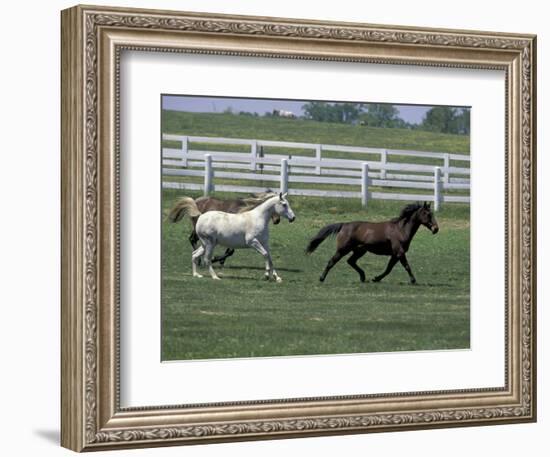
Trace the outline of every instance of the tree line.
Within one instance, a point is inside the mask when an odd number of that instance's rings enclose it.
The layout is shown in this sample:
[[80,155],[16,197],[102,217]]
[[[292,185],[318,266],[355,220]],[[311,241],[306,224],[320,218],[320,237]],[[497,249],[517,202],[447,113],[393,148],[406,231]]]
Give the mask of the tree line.
[[388,104],[329,103],[324,102],[309,102],[303,106],[304,116],[305,118],[322,122],[331,122],[357,124],[373,127],[392,128],[401,128],[416,129],[436,132],[469,135],[470,131],[470,112],[469,108],[434,107],[427,111],[422,121],[417,124],[407,122],[400,117],[399,111],[394,105]]

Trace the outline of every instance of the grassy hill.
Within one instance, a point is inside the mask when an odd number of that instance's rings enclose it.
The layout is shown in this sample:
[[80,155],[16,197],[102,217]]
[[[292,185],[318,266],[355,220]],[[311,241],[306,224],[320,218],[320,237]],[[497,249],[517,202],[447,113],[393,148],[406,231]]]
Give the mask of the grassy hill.
[[258,117],[221,113],[194,113],[162,110],[162,129],[164,133],[193,135],[198,136],[217,136],[233,138],[255,138],[267,140],[305,142],[396,149],[409,149],[423,151],[463,153],[470,154],[470,136],[434,133],[416,130],[376,128],[362,126],[297,119],[289,119],[274,117]]

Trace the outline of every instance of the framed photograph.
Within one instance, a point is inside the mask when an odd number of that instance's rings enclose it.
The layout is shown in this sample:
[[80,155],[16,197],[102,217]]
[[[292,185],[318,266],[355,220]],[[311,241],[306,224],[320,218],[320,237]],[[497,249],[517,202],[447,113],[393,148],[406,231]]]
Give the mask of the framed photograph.
[[536,190],[536,37],[528,35],[83,6],[62,11],[62,446],[78,451],[525,422],[536,421]]

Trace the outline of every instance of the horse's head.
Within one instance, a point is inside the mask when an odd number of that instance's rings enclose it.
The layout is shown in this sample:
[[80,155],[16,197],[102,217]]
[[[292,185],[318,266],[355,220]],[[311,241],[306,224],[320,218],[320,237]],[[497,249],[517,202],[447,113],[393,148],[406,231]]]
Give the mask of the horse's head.
[[280,193],[277,201],[274,206],[273,214],[277,214],[279,217],[279,221],[281,216],[287,218],[289,222],[293,222],[296,218],[294,213],[291,208],[287,199],[286,198],[287,194]]
[[[256,205],[260,204],[270,198],[277,196],[277,193],[270,190],[265,191],[267,192],[263,192],[255,193],[251,194],[251,198],[243,199],[246,203],[251,202]],[[272,212],[271,216],[271,220],[274,225],[279,224],[281,220],[281,216],[276,212]]]
[[439,230],[438,224],[436,219],[432,211],[430,203],[424,202],[424,204],[418,209],[417,214],[418,219],[420,223],[425,226],[435,235]]

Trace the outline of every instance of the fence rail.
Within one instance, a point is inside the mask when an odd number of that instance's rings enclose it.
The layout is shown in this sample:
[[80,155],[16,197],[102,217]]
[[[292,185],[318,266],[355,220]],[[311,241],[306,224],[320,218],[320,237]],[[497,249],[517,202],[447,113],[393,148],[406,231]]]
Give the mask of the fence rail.
[[[369,199],[394,200],[432,200],[437,211],[444,202],[455,202],[470,203],[469,195],[447,195],[445,191],[470,191],[470,156],[461,154],[388,149],[278,141],[201,137],[163,134],[163,140],[181,142],[181,148],[163,148],[163,176],[204,178],[202,183],[188,183],[163,180],[163,188],[203,190],[206,195],[214,190],[232,192],[264,192],[264,187],[223,184],[215,184],[215,179],[230,179],[256,182],[260,181],[278,183],[281,191],[296,195],[322,196],[348,198],[361,198],[363,205],[367,206]],[[375,155],[379,160],[361,160],[357,158],[345,158],[323,157],[323,153],[327,151]],[[354,186],[361,190],[301,189],[288,184],[301,184],[312,185]],[[243,152],[199,149],[202,144],[248,147],[249,151]],[[427,164],[391,162],[392,156],[432,159],[440,163]],[[421,194],[405,192],[381,192],[384,188],[410,190],[425,190],[431,192]],[[303,150],[313,150],[313,155],[304,155]],[[272,153],[265,153],[264,148],[270,148]],[[462,162],[459,167],[451,162]],[[273,153],[278,147],[281,152]],[[195,143],[199,148],[191,148]],[[296,154],[288,153],[289,149]]]

